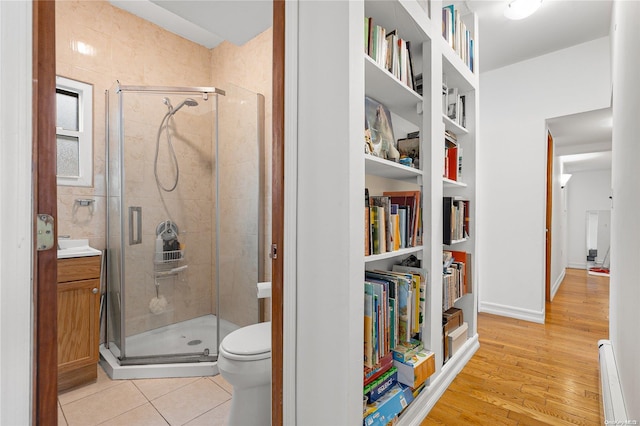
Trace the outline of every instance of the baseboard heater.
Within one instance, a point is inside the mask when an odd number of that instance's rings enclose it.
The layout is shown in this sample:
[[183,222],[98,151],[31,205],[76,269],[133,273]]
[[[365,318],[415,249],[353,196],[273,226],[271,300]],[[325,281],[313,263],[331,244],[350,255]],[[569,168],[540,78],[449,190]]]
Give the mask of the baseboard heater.
[[617,367],[611,341],[607,340],[598,340],[601,393],[601,402],[604,419],[604,424],[626,424],[628,419]]

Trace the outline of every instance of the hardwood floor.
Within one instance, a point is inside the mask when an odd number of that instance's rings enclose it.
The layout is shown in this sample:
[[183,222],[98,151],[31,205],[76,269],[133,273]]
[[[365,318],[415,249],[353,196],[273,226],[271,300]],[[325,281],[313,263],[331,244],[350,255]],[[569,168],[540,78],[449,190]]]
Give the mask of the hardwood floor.
[[588,275],[585,270],[567,269],[566,276],[552,303],[546,305],[546,324],[539,324],[487,314],[478,314],[478,327],[480,348],[434,407],[422,425],[444,424],[449,425],[471,424],[490,425],[561,425],[568,424],[601,425],[598,355],[597,340],[608,338],[609,278]]

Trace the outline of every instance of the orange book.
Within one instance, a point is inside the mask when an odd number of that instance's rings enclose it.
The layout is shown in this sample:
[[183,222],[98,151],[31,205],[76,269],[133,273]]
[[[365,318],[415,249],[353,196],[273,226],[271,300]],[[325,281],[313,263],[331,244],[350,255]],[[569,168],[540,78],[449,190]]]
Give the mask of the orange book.
[[451,147],[446,150],[447,156],[446,160],[447,162],[446,171],[447,169],[447,178],[452,180],[457,181],[458,177],[458,147]]
[[470,275],[471,271],[471,267],[470,258],[471,254],[463,251],[450,251],[455,262],[465,263],[465,271],[463,279],[463,292],[460,296],[467,294],[471,291],[471,279]]

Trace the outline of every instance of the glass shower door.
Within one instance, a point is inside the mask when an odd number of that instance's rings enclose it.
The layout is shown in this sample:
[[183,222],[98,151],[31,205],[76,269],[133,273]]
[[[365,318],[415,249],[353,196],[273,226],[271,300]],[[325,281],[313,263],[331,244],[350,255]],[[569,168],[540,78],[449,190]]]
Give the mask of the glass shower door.
[[267,187],[269,180],[266,175],[265,134],[264,96],[231,84],[225,84],[227,96],[220,98],[218,161],[219,168],[218,193],[218,223],[217,272],[219,280],[218,316],[220,320],[220,340],[236,328],[256,323],[258,318],[257,283],[266,279],[269,274],[265,267],[265,224],[267,208],[270,204],[270,192]]
[[115,229],[108,245],[113,248],[112,262],[117,278],[111,280],[120,292],[117,305],[120,314],[120,324],[112,334],[118,345],[120,363],[177,362],[214,360],[218,345],[214,307],[216,288],[213,257],[215,241],[214,218],[216,185],[215,154],[216,144],[217,96],[193,90],[161,90],[157,88],[134,88],[116,87],[117,108],[108,108],[117,114],[118,142],[109,141],[110,189],[110,212],[114,218],[108,221]]

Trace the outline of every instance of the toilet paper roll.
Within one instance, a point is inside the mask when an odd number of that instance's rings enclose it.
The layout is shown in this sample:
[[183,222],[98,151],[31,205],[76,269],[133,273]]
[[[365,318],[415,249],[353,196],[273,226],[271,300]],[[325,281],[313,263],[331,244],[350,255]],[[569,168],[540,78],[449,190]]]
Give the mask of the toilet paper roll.
[[259,299],[262,298],[267,298],[271,297],[271,282],[259,282],[257,285],[257,296]]

